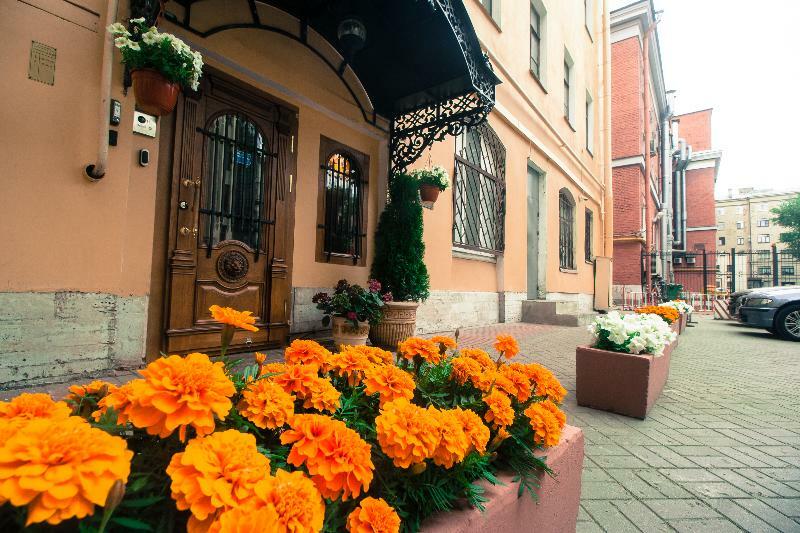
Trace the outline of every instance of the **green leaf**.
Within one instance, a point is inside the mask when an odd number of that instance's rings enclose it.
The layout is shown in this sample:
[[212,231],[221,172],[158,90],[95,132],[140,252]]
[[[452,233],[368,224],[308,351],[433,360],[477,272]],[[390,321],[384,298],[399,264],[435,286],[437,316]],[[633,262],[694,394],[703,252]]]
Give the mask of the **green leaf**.
[[122,507],[136,508],[143,507],[147,507],[165,499],[161,496],[152,496],[150,497],[146,497],[128,500],[124,500],[120,505]]
[[110,521],[111,522],[123,527],[134,530],[141,531],[153,531],[153,527],[145,522],[136,519],[124,517],[112,517]]

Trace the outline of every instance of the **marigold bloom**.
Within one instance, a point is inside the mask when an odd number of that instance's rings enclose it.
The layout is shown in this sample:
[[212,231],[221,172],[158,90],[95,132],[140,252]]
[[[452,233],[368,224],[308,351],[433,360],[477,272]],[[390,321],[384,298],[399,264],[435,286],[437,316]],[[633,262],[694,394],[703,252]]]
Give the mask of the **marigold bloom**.
[[90,383],[85,385],[71,385],[69,388],[69,394],[64,399],[64,401],[78,403],[86,396],[94,396],[100,398],[104,397],[114,385],[108,382],[99,380],[95,380]]
[[200,436],[213,432],[215,427],[214,414],[222,420],[226,417],[232,405],[230,398],[236,392],[234,384],[225,374],[223,362],[212,363],[207,355],[193,352],[185,357],[175,355],[153,361],[140,373],[144,380],[134,380],[128,397],[131,403],[125,409],[125,414],[134,426],[145,429],[150,434],[165,438],[178,429],[181,440],[185,440],[187,426],[192,426]]
[[482,368],[479,362],[471,358],[463,356],[453,358],[450,362],[452,366],[450,378],[456,381],[459,385],[463,385],[474,376],[478,376],[482,372]]
[[525,410],[524,414],[529,418],[531,426],[534,432],[533,440],[535,444],[540,444],[548,447],[557,445],[560,439],[561,431],[566,420],[565,415],[549,400],[532,404]]
[[441,360],[441,355],[437,344],[429,340],[416,337],[411,337],[398,343],[398,351],[405,359],[412,360],[418,356],[424,360],[432,364],[438,364]]
[[510,398],[505,394],[495,389],[493,392],[483,398],[483,402],[487,405],[488,409],[484,415],[484,419],[496,427],[502,427],[511,425],[514,421],[514,411],[512,407]]
[[366,497],[360,503],[360,505],[349,514],[347,520],[347,528],[350,533],[398,533],[400,529],[401,521],[396,511],[384,500],[380,498]]
[[333,413],[339,408],[341,394],[328,379],[318,377],[316,380],[311,383],[303,399],[303,407],[307,409],[313,409]]
[[212,305],[209,309],[214,320],[223,324],[253,332],[259,331],[254,325],[257,318],[252,316],[252,312],[248,311],[238,311],[228,307],[221,307],[217,305]]
[[274,429],[284,426],[294,414],[294,397],[287,393],[277,384],[265,379],[260,379],[249,384],[242,394],[242,398],[237,407],[241,414],[261,429]]
[[496,338],[496,342],[493,346],[497,351],[502,353],[507,359],[511,359],[520,352],[519,346],[515,338],[510,335],[498,335]]
[[172,496],[179,510],[189,510],[195,518],[202,521],[213,515],[218,511],[236,507],[245,502],[254,494],[253,489],[257,482],[270,475],[270,461],[257,450],[255,436],[234,430],[228,430],[190,440],[184,451],[174,454],[166,471],[172,481],[171,486]]
[[348,346],[343,346],[342,351],[332,355],[327,359],[326,369],[335,373],[341,377],[347,377],[349,386],[354,386],[360,384],[363,379],[365,372],[373,366],[373,364],[365,353],[352,349]]
[[98,401],[98,409],[92,413],[92,418],[97,422],[106,413],[109,408],[114,409],[117,415],[117,425],[123,425],[128,422],[127,409],[131,402],[130,397],[135,386],[134,382],[139,383],[145,381],[141,379],[135,379],[119,387],[114,386],[110,386],[107,395]]
[[287,364],[295,365],[298,364],[312,364],[322,368],[324,363],[331,354],[331,352],[313,340],[308,340],[296,339],[285,350],[284,357]]
[[454,464],[462,461],[466,455],[470,445],[470,441],[461,422],[460,417],[456,415],[453,410],[438,410],[430,406],[427,410],[434,415],[439,423],[440,435],[439,443],[432,456],[434,463],[445,468],[451,468]]
[[440,425],[436,417],[429,411],[413,404],[402,398],[385,404],[381,409],[381,413],[375,419],[377,438],[383,452],[393,460],[394,465],[400,468],[408,468],[412,465],[421,463],[432,457],[438,446],[440,438]]
[[[278,362],[268,363],[262,365],[258,376],[263,376],[269,374],[280,374],[286,372],[288,365]],[[270,379],[276,377],[274,376],[270,376]]]
[[479,415],[473,411],[468,409],[456,408],[452,410],[453,415],[458,418],[465,433],[470,443],[470,446],[482,454],[486,452],[486,448],[490,435],[490,430],[482,421]]
[[322,530],[324,520],[325,506],[319,491],[313,482],[304,473],[299,471],[289,472],[279,469],[274,476],[259,482],[255,487],[255,496],[251,501],[249,505],[259,508],[272,508],[277,512],[279,527],[274,529],[260,528],[254,531],[262,532],[277,531],[285,531],[298,533],[309,532],[318,532]]
[[494,366],[494,362],[488,354],[484,350],[477,348],[468,348],[460,350],[459,355],[465,357],[472,359],[479,363],[482,369]]
[[470,375],[470,380],[474,387],[484,392],[489,392],[501,376],[497,370],[494,367],[490,367],[485,370],[477,374]]
[[262,366],[263,366],[266,361],[267,357],[268,356],[264,353],[260,352],[255,352],[254,357],[254,359],[257,365]]
[[[45,522],[53,525],[74,517],[81,519],[93,513],[95,505],[104,505],[109,492],[117,480],[127,482],[133,453],[127,449],[125,440],[90,426],[84,419],[77,417],[66,417],[58,419],[33,419],[23,425],[0,446],[0,501],[8,501],[15,506],[28,506],[27,524]],[[13,421],[5,423],[16,425]]]
[[[530,381],[525,374],[508,366],[502,366],[500,372],[504,379],[502,383],[498,382],[502,389],[505,386],[504,390],[517,398],[520,403],[527,401],[532,396],[532,389]],[[511,386],[506,387],[506,380]]]
[[319,370],[317,366],[309,364],[310,365],[287,365],[281,374],[269,378],[282,387],[288,394],[294,394],[303,399],[310,395],[310,389],[316,382],[319,378]]
[[70,417],[72,410],[70,406],[63,401],[54,401],[50,395],[43,393],[22,393],[7,402],[0,402],[0,419],[23,419],[27,420],[40,419],[62,420]]
[[638,308],[634,311],[638,314],[654,314],[660,317],[665,321],[670,324],[676,321],[680,318],[680,313],[676,308],[660,305],[651,305]]
[[379,365],[367,370],[364,382],[366,394],[372,395],[376,393],[380,395],[379,398],[381,408],[386,403],[399,398],[413,399],[415,387],[415,383],[413,377],[407,372],[399,368],[392,365]]
[[[266,506],[256,509],[251,508],[247,506],[238,507],[222,512],[206,531],[209,533],[245,533],[268,532],[276,532],[285,531],[284,526],[280,521],[278,514],[274,507],[270,506]],[[188,527],[190,533],[192,533],[192,528]]]
[[442,345],[449,349],[456,349],[457,345],[456,341],[452,338],[447,336],[433,336],[430,340],[435,343]]
[[551,371],[539,364],[532,363],[511,368],[517,368],[527,375],[531,382],[535,385],[535,389],[534,393],[538,396],[545,396],[557,403],[561,403],[566,395],[567,391]]
[[362,490],[366,492],[372,480],[374,467],[371,457],[371,447],[356,432],[350,429],[342,422],[324,415],[308,414],[295,415],[291,422],[291,429],[283,432],[280,439],[283,444],[293,444],[287,462],[295,466],[305,465],[314,482],[322,495],[327,498],[334,499],[341,497],[343,501],[359,496]]
[[378,365],[389,364],[393,364],[394,355],[389,351],[373,346],[358,345],[356,346],[345,346],[344,348],[349,351],[354,351],[366,356],[370,363]]

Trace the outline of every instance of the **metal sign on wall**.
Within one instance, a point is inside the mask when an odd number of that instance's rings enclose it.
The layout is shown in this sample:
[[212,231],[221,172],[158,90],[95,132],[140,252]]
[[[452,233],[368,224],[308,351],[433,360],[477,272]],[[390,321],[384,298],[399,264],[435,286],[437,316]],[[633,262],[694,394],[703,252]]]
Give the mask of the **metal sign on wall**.
[[32,40],[30,53],[29,70],[28,74],[29,79],[50,85],[54,85],[55,70],[56,62],[56,48]]

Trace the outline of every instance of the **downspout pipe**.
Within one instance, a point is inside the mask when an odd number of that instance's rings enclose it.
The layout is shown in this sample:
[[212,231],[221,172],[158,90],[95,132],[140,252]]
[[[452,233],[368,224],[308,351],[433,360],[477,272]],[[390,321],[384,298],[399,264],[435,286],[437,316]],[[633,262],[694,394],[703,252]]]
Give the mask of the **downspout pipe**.
[[106,20],[103,29],[103,47],[102,64],[100,80],[100,97],[98,121],[98,151],[96,161],[87,165],[84,169],[84,176],[91,181],[96,182],[102,179],[106,174],[109,149],[109,138],[108,127],[110,119],[110,101],[113,66],[114,40],[107,28],[116,21],[119,0],[108,0],[106,11]]
[[662,273],[664,280],[671,283],[673,279],[671,267],[672,231],[672,206],[671,191],[672,187],[671,164],[671,140],[670,121],[672,110],[668,105],[662,120],[661,157],[662,170],[661,193],[662,206],[661,235],[662,259]]

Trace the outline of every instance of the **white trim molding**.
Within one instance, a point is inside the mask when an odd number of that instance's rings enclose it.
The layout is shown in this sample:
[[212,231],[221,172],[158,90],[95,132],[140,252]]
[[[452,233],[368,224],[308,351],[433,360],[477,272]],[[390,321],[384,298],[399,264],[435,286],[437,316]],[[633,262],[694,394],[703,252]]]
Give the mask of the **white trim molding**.
[[696,231],[717,231],[717,226],[703,226],[701,227],[687,227],[686,230],[687,232]]
[[612,168],[639,165],[643,170],[645,166],[645,160],[643,154],[634,156],[616,159],[612,161]]
[[715,180],[718,174],[722,156],[722,150],[706,150],[692,153],[690,160],[686,168],[687,171],[708,168],[715,168]]

